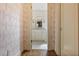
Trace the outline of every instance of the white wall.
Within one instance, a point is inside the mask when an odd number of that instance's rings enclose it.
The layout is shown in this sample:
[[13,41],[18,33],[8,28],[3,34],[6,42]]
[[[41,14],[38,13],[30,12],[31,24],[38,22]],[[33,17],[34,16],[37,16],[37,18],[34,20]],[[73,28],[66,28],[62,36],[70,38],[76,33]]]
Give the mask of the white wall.
[[[20,16],[20,10],[18,9],[16,4],[0,4],[0,8],[2,8],[4,7],[4,10],[2,10],[0,9],[0,55],[12,55],[13,56],[20,52],[20,25],[19,27],[20,23],[19,24]],[[16,8],[16,10],[12,10],[15,9]]]
[[47,3],[32,3],[32,10],[47,10]]

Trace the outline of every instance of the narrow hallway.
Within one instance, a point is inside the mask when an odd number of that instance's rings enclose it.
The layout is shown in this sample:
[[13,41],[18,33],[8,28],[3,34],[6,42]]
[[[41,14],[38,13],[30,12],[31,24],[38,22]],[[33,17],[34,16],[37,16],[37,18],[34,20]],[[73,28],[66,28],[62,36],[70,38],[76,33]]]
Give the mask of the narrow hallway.
[[79,19],[78,15],[79,11],[79,4],[63,4],[59,3],[61,4],[47,3],[48,4],[43,3],[39,3],[35,4],[35,2],[33,5],[33,3],[13,4],[11,3],[10,5],[9,3],[5,4],[1,3],[3,4],[0,4],[0,56],[79,56]]

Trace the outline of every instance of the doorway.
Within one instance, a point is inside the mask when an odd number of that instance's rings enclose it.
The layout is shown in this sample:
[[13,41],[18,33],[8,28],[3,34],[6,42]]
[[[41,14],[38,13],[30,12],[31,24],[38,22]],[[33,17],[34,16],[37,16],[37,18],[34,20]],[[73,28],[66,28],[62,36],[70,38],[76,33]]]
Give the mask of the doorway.
[[[54,52],[55,48],[55,45],[59,45],[54,43],[56,42],[55,38],[55,20],[57,18],[60,16],[57,16],[58,14],[56,16],[56,18],[55,18],[55,4],[49,3],[48,4],[44,3],[37,3],[37,6],[36,3],[32,4],[32,3],[29,4],[23,4],[23,50],[28,50],[32,51],[34,49],[38,49],[51,50],[49,51],[53,50]],[[38,43],[39,41],[43,41],[40,43]],[[41,48],[40,49],[41,44],[43,47]],[[56,9],[58,11],[59,9],[60,8]],[[45,44],[42,45],[42,44],[43,42]],[[35,6],[34,8],[32,7]],[[59,12],[56,12],[56,14],[57,13]],[[38,45],[40,44],[40,46]],[[43,40],[44,39],[46,40]],[[36,45],[38,46],[35,46]]]
[[31,36],[32,36],[31,42],[32,44],[32,49],[41,49],[48,50],[48,23],[47,23],[48,21],[47,12],[48,14],[47,9],[47,3],[33,3],[32,6],[32,32],[31,30],[32,34]]

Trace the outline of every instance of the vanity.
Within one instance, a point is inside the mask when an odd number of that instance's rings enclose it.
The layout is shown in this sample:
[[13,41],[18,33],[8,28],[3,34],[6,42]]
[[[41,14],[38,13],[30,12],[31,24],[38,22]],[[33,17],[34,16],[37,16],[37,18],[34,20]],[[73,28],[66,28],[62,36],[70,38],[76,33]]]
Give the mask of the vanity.
[[47,31],[43,28],[36,28],[38,29],[33,29],[32,32],[32,40],[41,40],[46,41],[47,39]]

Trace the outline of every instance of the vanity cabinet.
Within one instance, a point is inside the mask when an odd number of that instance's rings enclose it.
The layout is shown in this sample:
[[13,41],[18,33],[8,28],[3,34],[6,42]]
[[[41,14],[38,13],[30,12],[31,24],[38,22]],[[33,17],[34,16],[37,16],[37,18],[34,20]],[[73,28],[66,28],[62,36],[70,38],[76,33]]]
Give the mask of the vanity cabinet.
[[32,40],[37,40],[40,41],[38,40],[46,41],[47,39],[47,34],[45,33],[47,33],[45,29],[34,29],[36,30],[32,30]]

